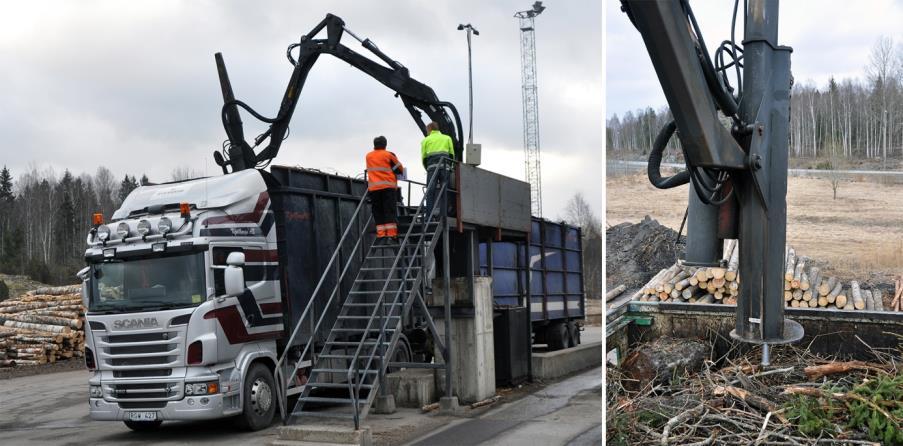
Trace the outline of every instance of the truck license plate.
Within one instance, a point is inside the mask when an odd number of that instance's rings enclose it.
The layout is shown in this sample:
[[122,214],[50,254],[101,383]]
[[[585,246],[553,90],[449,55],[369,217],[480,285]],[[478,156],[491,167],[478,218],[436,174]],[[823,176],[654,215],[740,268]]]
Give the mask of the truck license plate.
[[129,412],[128,417],[130,421],[156,421],[156,412],[151,411],[149,412]]

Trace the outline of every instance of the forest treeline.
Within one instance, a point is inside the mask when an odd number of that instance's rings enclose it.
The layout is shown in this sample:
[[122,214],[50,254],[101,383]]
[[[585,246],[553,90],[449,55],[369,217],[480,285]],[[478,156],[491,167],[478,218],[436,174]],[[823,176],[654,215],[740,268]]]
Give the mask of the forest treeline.
[[105,218],[109,219],[125,197],[140,184],[149,182],[145,175],[139,179],[134,176],[126,175],[120,180],[106,167],[99,167],[94,175],[87,174],[75,175],[67,170],[60,176],[50,169],[41,171],[34,167],[15,176],[5,165],[0,171],[0,271],[7,274],[26,275],[37,281],[54,284],[74,283],[76,271],[84,266],[83,256],[86,245],[86,238],[91,226],[93,213],[102,212]]
[[[864,78],[846,78],[838,80],[833,77],[824,85],[796,81],[791,90],[790,156],[794,158],[818,160],[825,166],[869,163],[876,168],[895,168],[903,156],[903,43],[896,43],[890,37],[880,37],[872,48]],[[606,123],[606,146],[609,157],[624,159],[640,158],[647,155],[658,132],[672,118],[667,107],[657,110],[647,108],[611,116]],[[680,148],[676,138],[672,138],[671,148]],[[678,150],[670,150],[671,157],[680,158]]]

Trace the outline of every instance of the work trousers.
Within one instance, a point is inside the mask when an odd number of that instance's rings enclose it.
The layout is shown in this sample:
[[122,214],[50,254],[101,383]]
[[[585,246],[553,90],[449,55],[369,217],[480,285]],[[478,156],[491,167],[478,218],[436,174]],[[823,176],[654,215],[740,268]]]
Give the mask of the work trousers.
[[[434,177],[439,176],[433,185],[426,192],[426,208],[427,212],[433,209],[434,202],[439,199],[438,194],[444,183],[448,182],[451,171],[451,157],[447,154],[437,154],[429,156],[424,159],[424,164],[427,170],[427,186],[432,183]],[[452,214],[451,209],[453,209],[453,198],[448,190],[451,186],[450,182],[446,189],[446,197],[448,197],[449,205],[448,209],[438,211],[448,214]],[[441,206],[441,201],[435,205],[437,209]]]
[[371,200],[371,208],[377,231],[377,237],[397,237],[397,212],[396,204],[398,196],[398,191],[394,188],[387,188],[370,192]]

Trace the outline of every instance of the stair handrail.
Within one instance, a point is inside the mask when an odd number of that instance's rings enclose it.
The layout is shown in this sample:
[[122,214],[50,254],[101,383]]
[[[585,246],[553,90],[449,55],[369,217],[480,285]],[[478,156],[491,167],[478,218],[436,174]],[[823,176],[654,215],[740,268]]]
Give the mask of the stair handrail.
[[[274,377],[277,381],[276,389],[279,394],[277,395],[284,421],[289,418],[286,405],[288,386],[295,375],[315,339],[326,312],[322,312],[296,364],[286,378],[282,376],[282,366],[290,353],[292,344],[299,333],[300,329],[313,305],[320,290],[326,279],[330,274],[334,263],[342,249],[345,241],[352,228],[359,218],[360,212],[369,194],[368,190],[363,194],[342,235],[326,266],[291,335],[282,354],[278,359],[274,369]],[[353,254],[346,261],[327,302],[324,307],[328,307],[332,302],[354,258]],[[359,234],[351,253],[357,250],[372,220],[371,214]]]
[[[392,277],[405,250],[415,225],[412,223],[408,228],[403,239],[399,244],[397,253],[375,305],[366,327],[363,332],[361,341],[351,359],[347,373],[347,379],[353,414],[355,429],[359,428],[359,401],[358,394],[363,384],[364,379],[358,379],[361,367],[357,365],[361,355],[361,350],[365,343],[366,335],[369,331],[377,314],[381,310],[385,313],[382,303]],[[452,160],[441,160],[440,168],[446,170],[445,174],[437,172],[429,182],[415,216],[423,215],[423,226],[417,243],[414,247],[418,250],[422,247],[426,231],[433,218],[434,209],[441,203],[447,203],[442,197],[446,192],[450,178],[448,172]],[[373,348],[367,358],[367,363],[364,371],[369,370],[381,342],[384,337],[389,318],[383,316],[384,320]],[[440,177],[444,178],[442,185],[435,194],[432,205],[427,213],[421,214],[431,190],[436,184]],[[405,268],[405,273],[401,280],[401,285],[396,293],[393,304],[397,303],[413,265],[409,263]],[[439,212],[437,216],[446,217],[446,212]],[[443,227],[447,230],[447,219]],[[381,368],[386,365],[384,360]]]

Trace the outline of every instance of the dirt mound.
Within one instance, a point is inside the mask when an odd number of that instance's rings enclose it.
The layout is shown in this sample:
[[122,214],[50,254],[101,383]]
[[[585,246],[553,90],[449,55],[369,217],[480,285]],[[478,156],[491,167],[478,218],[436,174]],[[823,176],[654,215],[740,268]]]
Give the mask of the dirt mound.
[[682,256],[685,250],[685,242],[683,238],[676,244],[677,232],[660,224],[647,215],[641,222],[635,224],[624,223],[608,228],[606,232],[606,284],[609,289],[623,283],[630,289],[640,287],[662,269],[669,267],[675,263],[679,255]]

